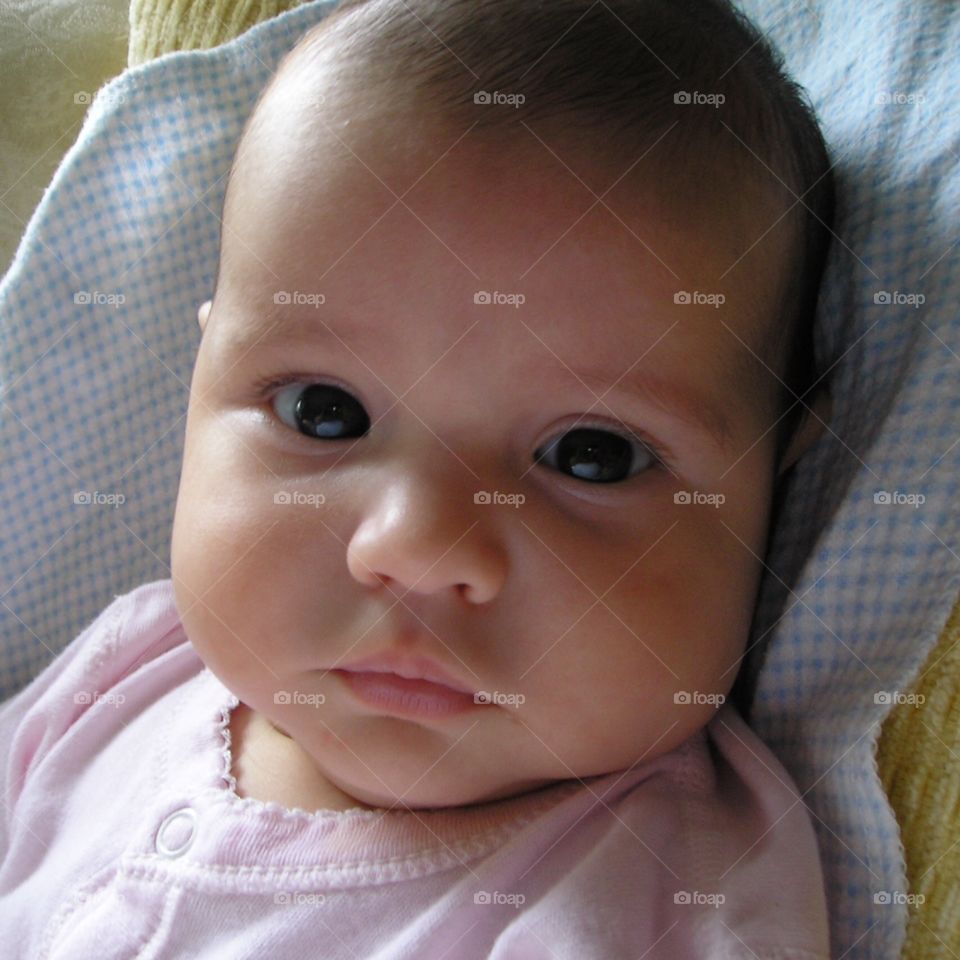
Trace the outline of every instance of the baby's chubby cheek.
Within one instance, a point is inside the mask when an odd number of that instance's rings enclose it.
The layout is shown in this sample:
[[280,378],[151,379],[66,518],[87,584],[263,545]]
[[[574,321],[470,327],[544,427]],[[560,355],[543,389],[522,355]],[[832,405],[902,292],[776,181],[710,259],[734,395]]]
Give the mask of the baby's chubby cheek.
[[208,665],[219,672],[242,658],[246,639],[242,616],[248,603],[264,611],[270,594],[270,571],[274,568],[269,555],[270,510],[260,502],[269,492],[266,485],[251,485],[245,474],[246,465],[229,439],[230,435],[208,429],[209,418],[191,413],[193,420],[188,430],[171,543],[172,576],[178,611],[193,645]]
[[344,650],[318,650],[318,642],[332,636],[347,645],[357,639],[351,629],[355,614],[342,603],[343,591],[349,577],[344,552],[349,533],[345,510],[350,497],[332,481],[325,481],[326,502],[321,511],[309,502],[285,503],[276,499],[285,492],[317,490],[312,478],[270,468],[251,441],[216,414],[192,407],[176,508],[172,544],[172,575],[178,609],[191,642],[207,665],[240,696],[266,686],[281,687],[284,670],[334,661]]
[[[754,575],[749,556],[713,517],[686,515],[673,524],[659,525],[657,533],[642,537],[644,545],[610,536],[591,581],[595,593],[557,591],[553,599],[546,596],[537,608],[543,620],[526,624],[531,636],[547,627],[556,642],[550,644],[517,689],[534,700],[523,713],[547,744],[581,775],[607,772],[669,751],[710,720],[732,685],[746,644],[753,605]],[[669,532],[657,542],[657,536],[668,528]]]

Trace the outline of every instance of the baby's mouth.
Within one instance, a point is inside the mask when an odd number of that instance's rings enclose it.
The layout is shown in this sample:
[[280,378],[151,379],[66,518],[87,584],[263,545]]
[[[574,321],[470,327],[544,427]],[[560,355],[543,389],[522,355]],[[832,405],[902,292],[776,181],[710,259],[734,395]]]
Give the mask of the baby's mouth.
[[330,672],[341,680],[358,700],[379,710],[412,718],[437,718],[456,715],[480,706],[474,695],[445,685],[420,678],[409,678],[387,671],[335,669]]

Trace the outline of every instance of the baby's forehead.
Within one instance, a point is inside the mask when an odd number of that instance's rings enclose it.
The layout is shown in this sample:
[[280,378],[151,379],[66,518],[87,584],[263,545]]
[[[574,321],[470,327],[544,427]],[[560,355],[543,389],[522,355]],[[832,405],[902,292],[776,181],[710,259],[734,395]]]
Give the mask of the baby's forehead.
[[[555,287],[554,304],[567,294],[571,309],[579,309],[578,300],[622,297],[626,309],[606,315],[604,334],[613,340],[629,322],[628,304],[636,301],[636,287],[661,299],[689,293],[688,304],[743,288],[746,305],[762,320],[764,332],[775,323],[777,280],[793,253],[769,235],[757,240],[768,227],[758,216],[753,224],[715,219],[660,204],[653,219],[645,220],[646,206],[628,212],[625,206],[592,204],[590,194],[569,179],[554,190],[542,175],[533,174],[535,197],[526,195],[521,177],[512,194],[501,194],[502,183],[490,190],[488,177],[475,184],[462,163],[443,186],[436,179],[420,181],[415,201],[403,205],[369,172],[354,176],[349,184],[330,170],[305,190],[299,177],[286,182],[267,161],[261,168],[267,174],[257,185],[248,180],[232,193],[234,216],[224,218],[222,258],[235,266],[221,270],[225,283],[243,287],[243,297],[263,304],[285,290],[332,295],[331,304],[346,297],[361,301],[385,280],[409,291],[433,277],[439,284],[458,284],[464,294],[481,290],[492,281],[508,293],[526,293],[530,306]],[[466,197],[448,197],[447,191],[471,192],[489,209],[501,204],[504,214],[488,216]],[[695,251],[692,273],[681,267],[677,254]],[[368,272],[364,284],[358,286],[357,265]],[[673,221],[670,242],[661,227]],[[594,329],[590,316],[583,317],[587,329]],[[404,264],[421,272],[404,274]]]
[[[685,380],[759,402],[758,382],[764,373],[758,360],[771,318],[766,317],[759,335],[743,317],[726,324],[722,310],[705,304],[716,295],[689,290],[649,299],[644,310],[625,309],[626,296],[610,295],[596,277],[597,295],[569,296],[560,291],[563,284],[576,293],[581,286],[561,269],[543,269],[536,286],[528,285],[522,290],[481,288],[468,275],[431,288],[422,282],[423,271],[402,269],[374,278],[365,259],[346,259],[340,268],[312,287],[301,275],[244,272],[217,287],[218,341],[225,350],[224,361],[241,358],[303,363],[307,368],[318,359],[349,363],[359,374],[379,369],[381,377],[410,366],[411,357],[421,366],[441,359],[446,368],[486,368],[494,379],[508,368],[522,373],[521,392],[531,393],[540,374],[551,373],[543,382],[558,383],[573,370],[570,387],[587,386],[598,391],[643,371],[680,372]],[[698,314],[682,314],[692,306]]]
[[[425,211],[432,200],[438,208],[462,211],[459,228],[475,237],[482,228],[483,211],[506,198],[503,224],[494,226],[491,236],[512,240],[535,234],[551,212],[557,215],[541,252],[564,235],[569,243],[583,229],[584,210],[608,215],[598,235],[604,242],[616,242],[638,262],[660,258],[666,275],[673,274],[672,292],[683,293],[687,283],[663,249],[662,226],[668,226],[684,246],[719,253],[713,268],[715,287],[746,283],[748,300],[762,324],[761,339],[768,337],[775,322],[777,280],[791,262],[795,251],[774,225],[783,218],[776,203],[747,202],[725,166],[692,160],[666,169],[663,164],[639,163],[597,148],[596,143],[565,139],[562,123],[550,130],[550,149],[531,136],[493,129],[480,136],[454,128],[441,117],[418,119],[413,133],[396,114],[372,112],[369,91],[355,102],[345,87],[334,98],[316,93],[318,66],[300,57],[286,63],[283,83],[261,101],[244,137],[227,191],[222,242],[228,258],[238,259],[237,279],[250,288],[257,265],[271,250],[255,250],[258,236],[287,237],[304,230],[302,249],[319,248],[312,238],[322,237],[332,254],[357,256],[346,249],[363,229],[370,228],[359,246],[374,244],[384,225],[373,223],[386,208],[421,221],[422,242],[435,244],[437,256],[469,261],[478,277],[486,264],[466,257],[449,219],[441,225]],[[294,284],[277,268],[258,281],[263,292],[280,292]],[[547,255],[537,272],[556,271],[562,281],[572,279]],[[580,272],[603,270],[603,264],[590,263],[586,243]],[[269,314],[243,320],[269,326]],[[392,259],[408,251],[385,249],[382,256]],[[716,293],[707,276],[701,293]],[[331,263],[310,266],[321,276]],[[613,321],[608,334],[614,336],[619,329]]]

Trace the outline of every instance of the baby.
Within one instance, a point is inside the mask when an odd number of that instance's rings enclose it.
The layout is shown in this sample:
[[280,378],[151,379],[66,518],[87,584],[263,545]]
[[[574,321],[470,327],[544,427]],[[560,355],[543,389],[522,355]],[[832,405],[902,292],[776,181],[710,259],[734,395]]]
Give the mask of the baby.
[[119,597],[41,676],[2,708],[0,734],[9,752],[0,877],[0,939],[5,957],[391,958],[828,957],[823,881],[810,816],[788,774],[728,700],[745,648],[782,478],[823,429],[830,403],[813,367],[811,323],[833,209],[828,157],[813,114],[759,33],[721,0],[483,0],[347,0],[284,59],[246,125],[228,182],[215,295],[198,309],[202,337],[192,383],[172,544],[172,576]]

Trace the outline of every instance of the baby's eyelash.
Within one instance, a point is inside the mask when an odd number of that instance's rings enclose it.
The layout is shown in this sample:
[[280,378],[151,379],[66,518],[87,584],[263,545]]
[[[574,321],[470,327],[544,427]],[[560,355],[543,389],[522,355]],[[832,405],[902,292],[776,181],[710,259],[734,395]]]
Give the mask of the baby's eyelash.
[[[587,414],[579,427],[606,430],[628,436],[647,449],[653,457],[669,471],[676,474],[675,465],[676,459],[672,451],[659,441],[655,441],[646,434],[623,425],[618,426],[607,422],[591,419]],[[267,376],[254,382],[255,395],[259,401],[263,402],[275,391],[286,385],[298,382],[309,383],[318,382],[313,375],[290,370]]]
[[254,382],[254,390],[258,399],[265,400],[267,396],[275,390],[294,382],[302,381],[306,383],[312,382],[312,378],[308,375],[296,373],[291,371],[264,377]]

